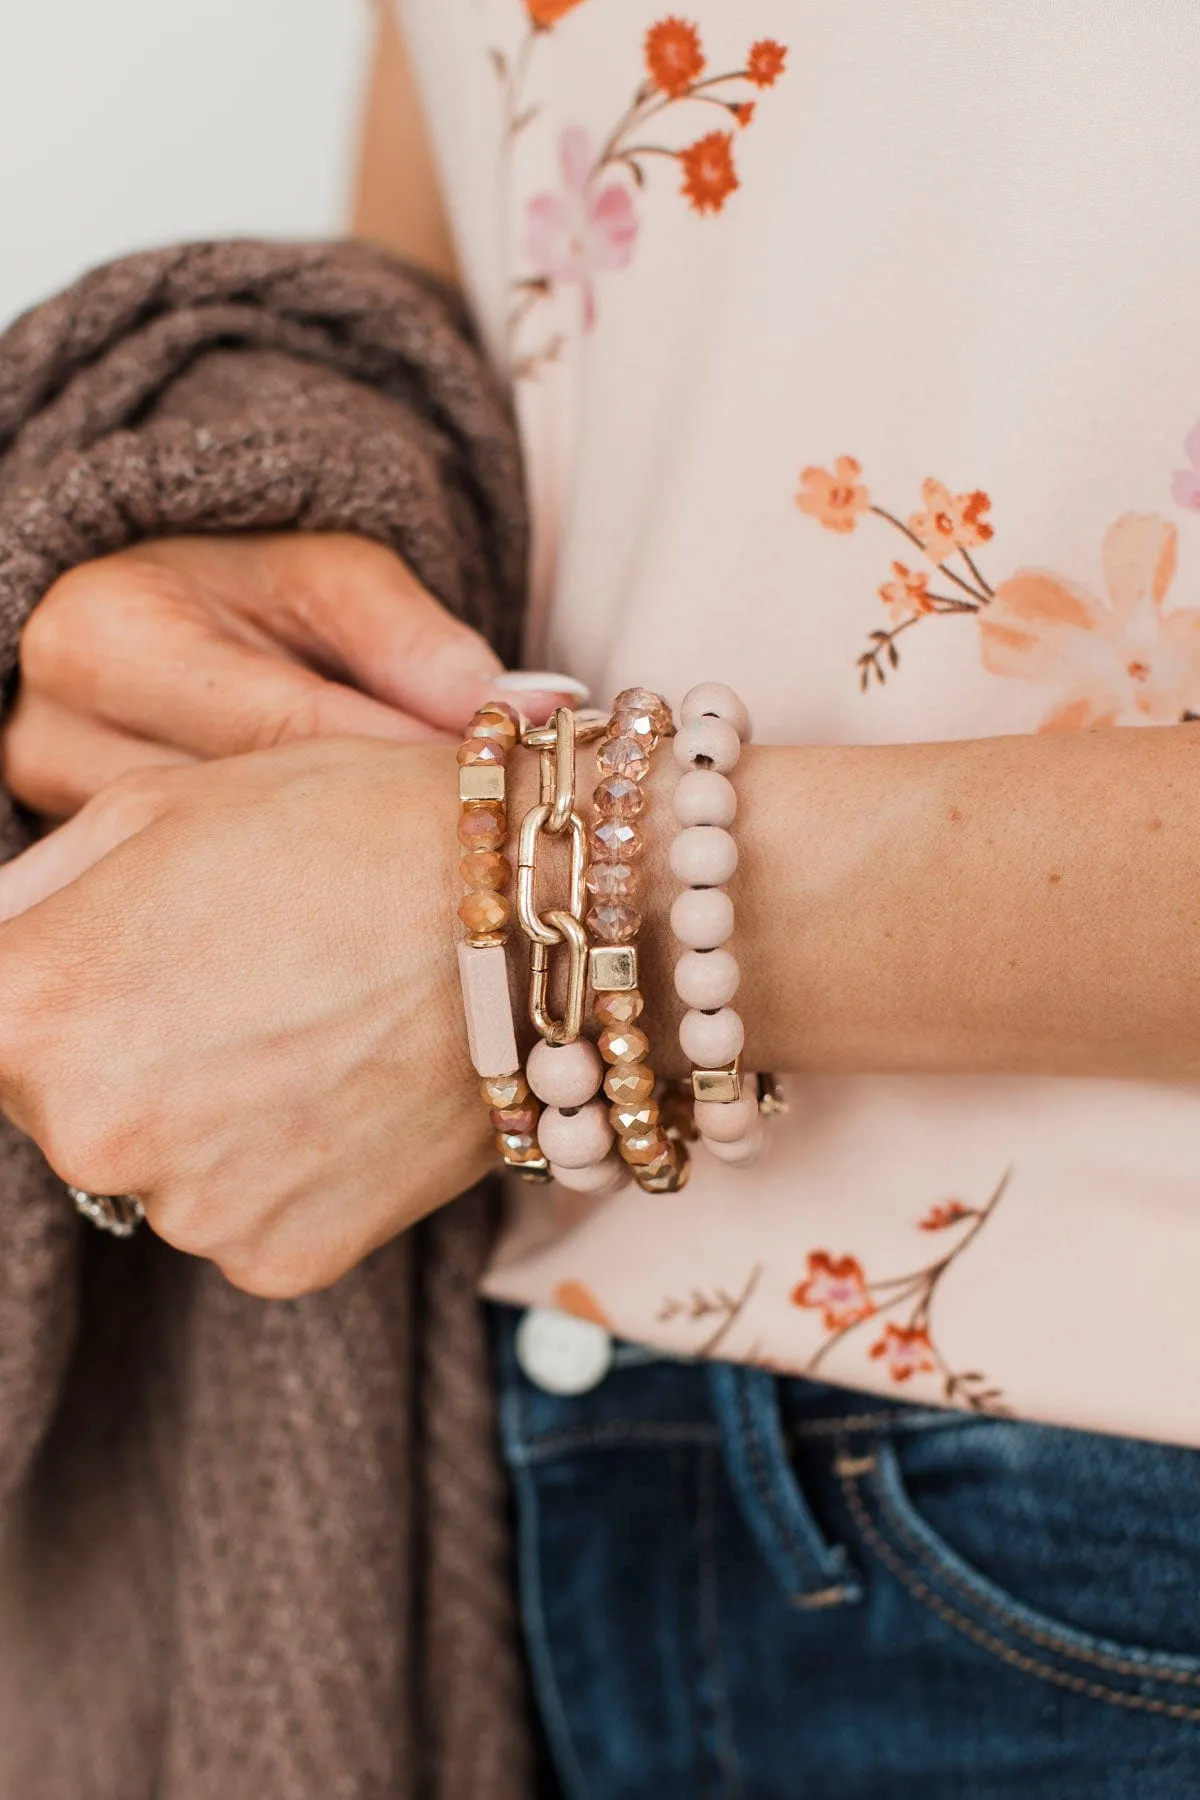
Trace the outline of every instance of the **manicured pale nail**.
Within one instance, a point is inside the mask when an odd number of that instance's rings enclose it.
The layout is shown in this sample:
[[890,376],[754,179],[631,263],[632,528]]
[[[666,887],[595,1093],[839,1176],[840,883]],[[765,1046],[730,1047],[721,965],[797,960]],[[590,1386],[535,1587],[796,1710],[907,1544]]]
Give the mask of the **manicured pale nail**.
[[523,696],[535,694],[562,696],[580,701],[587,700],[591,691],[583,682],[559,673],[523,670],[507,672],[488,678],[490,685],[502,692]]

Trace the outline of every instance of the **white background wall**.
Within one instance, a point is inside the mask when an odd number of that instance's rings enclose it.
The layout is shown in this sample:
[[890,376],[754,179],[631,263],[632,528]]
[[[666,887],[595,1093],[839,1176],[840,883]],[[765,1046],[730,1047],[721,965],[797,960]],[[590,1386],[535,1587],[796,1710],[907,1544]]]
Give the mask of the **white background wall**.
[[233,234],[318,235],[340,230],[346,218],[355,127],[370,20],[367,0],[0,0],[0,325],[89,265],[124,251],[175,239]]

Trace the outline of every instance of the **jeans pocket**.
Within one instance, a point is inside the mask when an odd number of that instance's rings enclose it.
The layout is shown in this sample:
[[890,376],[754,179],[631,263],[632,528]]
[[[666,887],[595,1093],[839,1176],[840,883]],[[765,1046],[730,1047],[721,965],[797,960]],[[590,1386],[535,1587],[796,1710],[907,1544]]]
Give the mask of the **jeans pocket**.
[[999,1421],[965,1421],[960,1427],[845,1441],[833,1465],[864,1551],[931,1613],[989,1655],[1036,1679],[1109,1704],[1200,1725],[1200,1458],[1191,1451]]
[[787,1598],[801,1609],[819,1609],[858,1601],[862,1597],[859,1582],[844,1548],[827,1541],[814,1514],[790,1454],[779,1401],[778,1383],[770,1374],[744,1366],[712,1362],[707,1372],[721,1434],[726,1472],[750,1534]]

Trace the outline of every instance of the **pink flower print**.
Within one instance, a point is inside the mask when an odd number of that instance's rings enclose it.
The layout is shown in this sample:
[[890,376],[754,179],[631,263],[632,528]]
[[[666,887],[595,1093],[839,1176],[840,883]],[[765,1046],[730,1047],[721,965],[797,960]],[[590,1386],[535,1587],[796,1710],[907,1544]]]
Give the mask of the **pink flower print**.
[[854,1324],[870,1316],[877,1309],[867,1289],[861,1264],[851,1255],[835,1258],[825,1251],[813,1251],[807,1257],[807,1279],[796,1286],[791,1296],[793,1304],[799,1307],[822,1310],[825,1330],[836,1331]]
[[1022,571],[998,587],[990,605],[979,614],[982,661],[992,674],[1047,684],[1059,690],[1059,697],[1040,725],[1043,730],[1077,729],[1109,725],[1177,722],[1185,711],[1200,711],[1200,611],[1186,607],[1164,612],[1163,604],[1175,572],[1177,536],[1174,526],[1157,515],[1126,514],[1116,521],[1106,536],[1102,558],[1108,601],[1102,602],[1074,583],[1048,572]]
[[1192,510],[1200,510],[1200,421],[1196,422],[1185,440],[1185,454],[1193,467],[1175,472],[1172,482],[1172,496],[1179,506]]
[[869,1353],[873,1360],[886,1359],[889,1373],[894,1381],[902,1384],[918,1374],[934,1372],[938,1367],[928,1331],[920,1327],[901,1327],[894,1324],[887,1324],[882,1337],[873,1344]]
[[579,283],[582,297],[585,329],[591,329],[596,318],[595,279],[599,273],[625,269],[633,257],[639,226],[630,192],[621,181],[612,181],[597,189],[593,182],[593,160],[588,135],[581,127],[564,129],[559,140],[559,161],[562,180],[562,192],[538,194],[527,203],[524,253],[538,278],[552,284]]

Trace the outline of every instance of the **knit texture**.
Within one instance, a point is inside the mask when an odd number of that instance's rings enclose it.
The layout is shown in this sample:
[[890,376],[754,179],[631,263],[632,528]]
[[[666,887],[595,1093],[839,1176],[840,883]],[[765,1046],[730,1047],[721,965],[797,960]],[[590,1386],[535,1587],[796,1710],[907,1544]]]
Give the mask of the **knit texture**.
[[[124,1245],[83,1226],[32,1144],[5,1126],[0,1146],[0,1796],[50,1800],[515,1800],[534,1791],[533,1759],[510,1576],[510,1548],[476,1281],[486,1248],[488,1196],[476,1191],[377,1253],[328,1292],[285,1303],[255,1300],[145,1232]],[[526,557],[519,453],[508,411],[455,302],[439,284],[365,247],[245,243],[199,245],[130,257],[98,271],[16,323],[0,341],[0,677],[11,694],[22,625],[48,586],[71,566],[152,536],[265,528],[354,531],[392,546],[442,602],[511,656],[519,627]],[[12,855],[27,839],[20,812],[0,797],[0,852]]]

